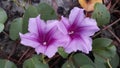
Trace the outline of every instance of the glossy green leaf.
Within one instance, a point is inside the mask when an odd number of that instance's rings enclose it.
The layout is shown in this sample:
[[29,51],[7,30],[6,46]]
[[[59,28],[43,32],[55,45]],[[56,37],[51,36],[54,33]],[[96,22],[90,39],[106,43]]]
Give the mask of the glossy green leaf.
[[15,64],[12,62],[8,60],[0,59],[0,68],[17,68]]
[[73,63],[72,61],[67,61],[63,64],[62,68],[76,68]]
[[62,47],[60,47],[59,49],[58,47],[58,52],[63,58],[67,58],[68,54],[66,53]]
[[0,23],[3,23],[1,24],[5,23],[5,22],[7,19],[7,15],[5,11],[3,10],[5,9],[0,8]]
[[100,3],[96,3],[94,9],[94,11],[92,15],[92,18],[96,19],[97,23],[99,26],[104,25],[109,23],[110,19],[110,14],[106,7],[102,4]]
[[14,19],[11,23],[10,28],[9,32],[10,30],[10,37],[13,41],[14,40],[18,39],[20,31],[21,32],[22,32],[22,28],[23,20],[22,18],[18,18]]
[[95,59],[95,61],[98,61],[103,63],[106,62],[106,59],[109,59],[115,56],[116,52],[116,47],[110,43],[112,43],[112,40],[105,38],[98,38],[94,40],[93,43],[93,52]]
[[94,64],[91,59],[87,56],[81,53],[77,54],[76,53],[73,57],[73,59],[76,66],[77,64],[77,67],[80,67],[87,64],[92,65],[94,68]]
[[33,57],[27,60],[23,63],[23,68],[49,68],[48,64],[45,64],[41,62],[41,56],[33,56]]
[[4,28],[4,24],[0,23],[0,32],[2,32]]
[[39,12],[38,14],[37,8],[33,6],[29,6],[25,12],[24,14],[23,21],[23,28],[22,32],[25,33],[28,31],[28,22],[29,18],[32,18],[38,16]]
[[37,7],[39,14],[41,14],[41,18],[45,20],[47,20],[56,19],[57,17],[55,12],[53,8],[47,4],[45,3],[40,3]]

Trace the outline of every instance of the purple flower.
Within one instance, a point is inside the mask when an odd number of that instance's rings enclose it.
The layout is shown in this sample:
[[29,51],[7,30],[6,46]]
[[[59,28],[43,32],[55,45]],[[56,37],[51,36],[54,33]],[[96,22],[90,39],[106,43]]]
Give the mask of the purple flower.
[[29,32],[25,34],[21,34],[20,32],[21,42],[21,43],[27,46],[29,46],[35,48],[35,50],[37,53],[37,54],[41,53],[49,57],[50,59],[53,55],[54,56],[58,49],[59,45],[65,45],[66,43],[67,38],[64,39],[64,40],[60,37],[63,36],[61,32],[59,32],[58,27],[57,28],[56,23],[58,23],[58,21],[54,20],[50,20],[45,23],[44,21],[40,19],[40,16],[35,17],[37,18],[30,18],[29,21],[28,30]]
[[92,50],[92,39],[89,37],[95,34],[94,33],[98,31],[99,29],[97,26],[97,24],[95,20],[87,17],[85,17],[84,12],[84,10],[76,7],[72,9],[70,15],[69,14],[69,19],[68,19],[64,17],[63,16],[59,24],[58,25],[59,30],[65,35],[67,36],[65,37],[69,37],[70,40],[68,44],[69,45],[63,46],[65,50],[67,53],[76,52],[77,50],[87,53]]

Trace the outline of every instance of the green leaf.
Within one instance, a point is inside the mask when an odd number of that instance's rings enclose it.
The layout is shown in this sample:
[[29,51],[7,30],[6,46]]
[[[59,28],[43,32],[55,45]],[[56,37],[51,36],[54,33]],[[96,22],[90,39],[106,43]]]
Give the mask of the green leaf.
[[100,55],[94,53],[95,61],[95,63],[100,62],[101,63],[105,63],[106,62],[106,58],[105,58]]
[[12,62],[8,60],[0,59],[0,68],[17,68],[15,64]]
[[91,65],[87,64],[80,67],[81,68],[96,68]]
[[60,47],[58,48],[58,52],[63,58],[67,58],[68,54],[66,53],[62,47]]
[[1,24],[5,23],[5,22],[7,19],[7,15],[5,11],[3,10],[5,9],[0,8],[0,23],[3,23]]
[[102,4],[100,3],[96,3],[94,9],[94,11],[92,15],[92,18],[96,19],[98,25],[101,26],[109,23],[110,19],[110,14],[106,7]]
[[23,63],[23,68],[49,68],[48,64],[45,64],[41,62],[41,56],[33,56],[33,57],[27,60]]
[[119,57],[117,53],[111,60],[110,63],[112,66],[112,68],[117,68],[117,67],[119,64]]
[[47,4],[45,3],[40,3],[37,7],[39,14],[41,14],[41,18],[45,20],[47,20],[56,19],[57,17],[57,16],[53,8]]
[[112,40],[105,38],[97,38],[99,39],[95,39],[93,42],[93,53],[96,61],[102,62],[102,63],[106,62],[106,59],[109,59],[115,56],[116,52],[116,47],[113,45],[111,45],[112,41]]
[[23,33],[26,33],[28,30],[28,22],[29,18],[33,18],[39,15],[40,13],[41,18],[44,20],[56,19],[57,17],[55,12],[53,8],[45,3],[40,3],[37,7],[31,6],[30,5],[26,11],[25,11],[23,19]]
[[38,14],[37,8],[33,6],[29,6],[25,12],[24,14],[23,21],[23,28],[22,32],[25,33],[28,31],[28,22],[29,18],[32,18],[38,16],[39,12]]
[[22,18],[18,18],[14,19],[11,23],[10,28],[9,32],[10,30],[10,37],[12,40],[16,40],[19,36],[19,32],[22,32],[22,28],[23,20]]
[[63,64],[62,68],[76,68],[73,63],[74,62],[67,61]]
[[74,62],[77,67],[80,67],[87,64],[92,65],[94,68],[94,64],[91,59],[87,56],[81,53],[77,54],[76,53],[73,57]]
[[109,46],[112,42],[112,40],[111,39],[103,38],[98,38],[94,40],[93,41],[93,50],[96,49],[105,47]]
[[4,24],[0,23],[0,32],[2,32],[4,28]]
[[[106,68],[106,65],[105,62],[100,62],[95,59],[95,66],[96,66],[96,68]],[[97,58],[98,60],[101,60],[101,59]],[[103,60],[103,59],[102,60]]]

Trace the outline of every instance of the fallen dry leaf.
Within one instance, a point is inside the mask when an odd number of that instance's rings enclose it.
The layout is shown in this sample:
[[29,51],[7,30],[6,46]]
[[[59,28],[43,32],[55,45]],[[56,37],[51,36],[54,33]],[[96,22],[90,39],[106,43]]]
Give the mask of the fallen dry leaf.
[[82,7],[87,11],[93,11],[94,10],[94,6],[98,1],[98,3],[102,3],[102,0],[78,0],[81,6]]

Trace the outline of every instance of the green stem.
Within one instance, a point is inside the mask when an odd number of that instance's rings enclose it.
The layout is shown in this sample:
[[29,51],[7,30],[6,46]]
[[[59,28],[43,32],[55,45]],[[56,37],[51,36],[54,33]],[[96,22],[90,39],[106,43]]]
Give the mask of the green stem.
[[110,68],[112,68],[111,63],[110,65],[109,59],[107,59],[107,63],[109,67]]
[[46,63],[46,62],[44,58],[46,57],[42,54],[42,60],[45,65]]

